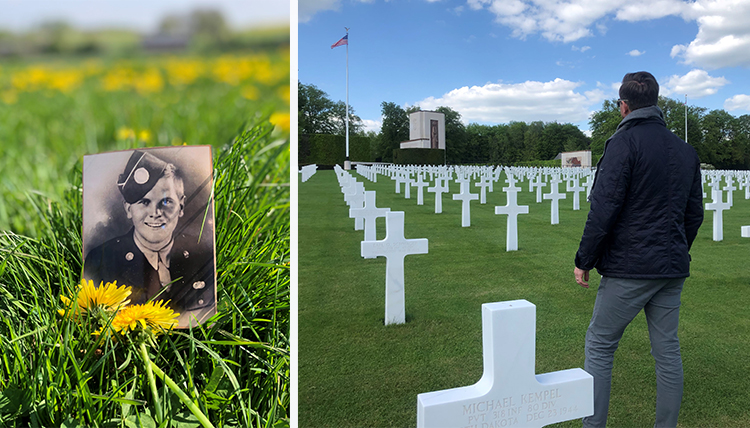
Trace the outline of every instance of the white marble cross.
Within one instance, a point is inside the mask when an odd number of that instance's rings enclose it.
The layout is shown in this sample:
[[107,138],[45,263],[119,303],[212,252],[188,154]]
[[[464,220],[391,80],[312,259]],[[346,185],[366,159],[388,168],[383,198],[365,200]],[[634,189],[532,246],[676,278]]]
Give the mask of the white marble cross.
[[301,168],[300,172],[302,175],[302,182],[306,182],[312,175],[314,175],[317,169],[317,165],[313,164],[309,164],[311,165],[306,165]]
[[733,191],[737,189],[738,188],[734,187],[733,179],[730,175],[725,178],[726,182],[726,186],[721,190],[727,191],[727,202],[731,208],[733,205]]
[[350,218],[359,218],[363,220],[364,224],[364,241],[374,241],[377,239],[376,234],[376,219],[380,217],[386,217],[386,213],[390,211],[390,208],[378,208],[376,205],[376,191],[366,191],[364,194],[364,203],[362,208],[350,208],[349,215]]
[[546,186],[548,184],[542,182],[542,175],[540,172],[536,177],[536,181],[533,181],[533,185],[531,179],[530,182],[530,187],[533,186],[536,190],[536,203],[542,203],[542,188]]
[[437,176],[434,186],[427,189],[428,192],[435,193],[435,213],[437,214],[442,213],[442,193],[446,193],[449,191],[449,187],[447,183],[447,180]]
[[554,176],[550,181],[550,192],[552,193],[542,195],[544,199],[551,199],[551,224],[559,224],[559,199],[566,199],[566,194],[558,192],[558,185],[561,181],[558,177]]
[[424,187],[430,186],[428,182],[424,182],[422,178],[422,174],[418,172],[417,177],[417,181],[412,184],[413,186],[417,187],[417,205],[423,205],[424,203]]
[[585,184],[584,185],[586,189],[586,200],[590,202],[590,194],[593,184],[594,179],[594,175],[595,174],[591,173],[587,175]]
[[419,394],[417,400],[417,428],[453,427],[470,428],[522,427],[537,428],[560,422],[593,415],[593,377],[579,367],[539,375],[535,375],[535,360],[536,306],[525,300],[482,304],[483,375],[475,385]]
[[519,206],[517,203],[517,195],[521,188],[517,187],[506,187],[502,189],[507,195],[507,202],[505,206],[495,206],[495,215],[505,214],[508,215],[507,221],[506,242],[506,251],[518,251],[518,226],[517,219],[519,214],[529,214],[529,206]]
[[470,193],[469,182],[469,178],[462,180],[457,180],[460,184],[460,193],[452,195],[453,200],[462,200],[462,227],[470,227],[471,220],[470,211],[470,201],[479,199],[479,195]]
[[580,192],[584,191],[586,187],[582,187],[579,183],[579,178],[577,177],[572,180],[573,184],[570,186],[570,182],[566,182],[566,191],[573,191],[573,210],[580,210]]
[[405,256],[415,254],[428,254],[428,240],[424,238],[420,239],[404,239],[404,211],[395,212],[391,211],[386,214],[386,236],[384,240],[374,241],[361,241],[361,256],[365,258],[381,256],[386,257],[385,321],[385,325],[405,323],[404,263]]
[[404,178],[405,189],[404,193],[405,195],[405,199],[410,199],[411,197],[411,191],[412,183],[414,183],[414,181],[411,176],[411,173],[406,173],[406,174]]
[[729,210],[730,206],[728,202],[723,202],[722,190],[714,190],[713,194],[714,198],[713,202],[705,204],[705,209],[714,211],[713,216],[713,241],[723,241],[723,210]]
[[401,187],[400,185],[405,182],[406,178],[406,177],[399,172],[396,172],[395,179],[395,193],[400,195],[401,191]]
[[475,187],[480,187],[480,204],[486,204],[486,196],[487,190],[492,184],[492,180],[488,177],[484,175],[481,175],[480,180],[476,184],[475,182]]

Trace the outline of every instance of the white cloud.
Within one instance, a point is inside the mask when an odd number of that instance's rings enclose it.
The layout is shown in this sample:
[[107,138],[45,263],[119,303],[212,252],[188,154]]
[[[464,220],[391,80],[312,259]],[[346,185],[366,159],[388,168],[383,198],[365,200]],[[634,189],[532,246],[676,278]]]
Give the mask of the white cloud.
[[574,51],[579,51],[583,53],[591,49],[591,47],[589,46],[578,47],[574,45],[572,47],[573,52]]
[[699,26],[699,31],[695,39],[687,45],[677,45],[672,48],[671,57],[679,57],[687,64],[692,64],[709,69],[736,66],[750,66],[750,11],[750,2],[739,0],[698,0],[691,4],[686,16],[697,21]]
[[307,22],[318,12],[326,10],[338,10],[341,2],[340,0],[298,0],[298,21],[301,23]]
[[657,19],[669,16],[676,16],[688,21],[696,21],[700,30],[691,43],[673,46],[672,57],[678,57],[685,63],[711,69],[732,66],[750,66],[750,2],[746,0],[589,0],[467,0],[468,7],[476,10],[485,9],[494,14],[497,22],[512,29],[512,36],[523,39],[536,33],[551,41],[573,42],[594,35],[594,29],[603,34],[607,31],[606,23],[608,19],[631,22]]
[[372,131],[376,133],[379,133],[381,129],[382,125],[382,116],[380,120],[374,120],[364,119],[362,120],[364,127],[365,131]]
[[724,103],[724,107],[727,111],[731,111],[742,110],[750,111],[750,95],[742,94],[738,94],[731,98],[727,99]]
[[635,49],[631,51],[626,54],[629,55],[633,57],[637,57],[642,55],[646,53],[645,52],[644,50],[643,52],[636,49]]
[[686,13],[689,7],[689,4],[680,0],[638,0],[627,2],[618,9],[616,15],[616,19],[631,22],[655,19],[673,15],[680,16]]
[[493,123],[507,123],[513,121],[557,121],[562,123],[587,121],[590,113],[589,108],[601,102],[604,96],[604,91],[596,90],[584,93],[576,92],[576,88],[583,84],[558,78],[548,82],[529,81],[515,84],[499,83],[488,83],[483,86],[462,87],[451,91],[437,98],[430,97],[415,103],[425,110],[433,110],[440,106],[447,106],[459,112],[464,122]]
[[699,70],[695,69],[682,76],[672,75],[662,87],[659,94],[667,96],[674,93],[680,95],[686,94],[691,98],[700,98],[714,94],[723,86],[730,83],[725,77],[712,77],[704,70]]

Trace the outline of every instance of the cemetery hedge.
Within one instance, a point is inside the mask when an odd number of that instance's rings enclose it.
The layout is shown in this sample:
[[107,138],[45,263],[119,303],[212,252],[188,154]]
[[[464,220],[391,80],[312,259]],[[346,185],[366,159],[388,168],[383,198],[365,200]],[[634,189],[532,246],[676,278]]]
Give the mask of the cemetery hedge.
[[[345,136],[341,135],[321,134],[300,134],[298,137],[298,162],[300,166],[311,164],[317,164],[322,166],[343,165],[346,157],[346,141]],[[371,147],[371,138],[366,136],[351,135],[349,141],[349,147],[350,161],[372,162],[376,160]]]
[[413,149],[393,149],[393,163],[403,165],[445,165],[445,150],[435,149],[411,148]]
[[[381,174],[375,184],[352,172],[367,190],[377,190],[377,206],[405,212],[405,238],[428,238],[429,254],[407,256],[405,262],[406,325],[384,326],[385,259],[366,260],[360,256],[361,231],[355,231],[333,171],[319,171],[304,183],[299,183],[298,284],[299,427],[395,427],[416,426],[416,394],[474,384],[482,375],[481,304],[525,298],[537,306],[536,373],[543,373],[584,366],[584,338],[595,301],[599,275],[592,271],[590,290],[579,287],[573,279],[573,261],[590,205],[581,198],[581,211],[573,211],[571,196],[560,202],[560,225],[550,225],[550,201],[538,205],[526,182],[520,183],[519,204],[529,206],[530,214],[518,216],[519,251],[505,252],[505,216],[495,216],[493,206],[505,205],[502,176],[484,205],[472,201],[471,227],[461,228],[461,203],[443,195],[443,214],[435,215],[432,193],[426,193],[423,206],[394,192],[394,183]],[[710,211],[691,250],[691,273],[683,291],[679,332],[685,373],[685,389],[679,427],[750,427],[750,391],[747,387],[747,374],[750,370],[750,326],[748,319],[750,273],[744,261],[750,250],[750,239],[740,238],[740,226],[750,224],[750,203],[736,190],[733,209],[724,212],[724,241],[713,242]],[[626,330],[615,357],[609,426],[631,428],[654,426],[655,377],[645,316],[641,312]],[[384,219],[377,219],[378,239],[385,238]],[[554,425],[562,427],[581,427],[579,420]],[[458,193],[458,184],[451,183],[451,193]]]

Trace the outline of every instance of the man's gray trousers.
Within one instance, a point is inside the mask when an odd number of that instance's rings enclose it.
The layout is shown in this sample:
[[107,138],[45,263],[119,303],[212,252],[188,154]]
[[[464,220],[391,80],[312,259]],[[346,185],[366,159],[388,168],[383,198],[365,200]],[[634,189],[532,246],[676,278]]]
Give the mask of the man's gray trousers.
[[598,291],[590,325],[586,334],[585,351],[585,370],[594,377],[594,415],[583,419],[583,427],[605,427],[607,418],[611,385],[611,376],[615,351],[626,327],[643,308],[646,316],[651,344],[651,353],[655,361],[657,388],[655,427],[676,427],[683,391],[683,372],[679,341],[677,335],[680,301],[680,296],[685,278],[669,279],[630,279],[602,277]]

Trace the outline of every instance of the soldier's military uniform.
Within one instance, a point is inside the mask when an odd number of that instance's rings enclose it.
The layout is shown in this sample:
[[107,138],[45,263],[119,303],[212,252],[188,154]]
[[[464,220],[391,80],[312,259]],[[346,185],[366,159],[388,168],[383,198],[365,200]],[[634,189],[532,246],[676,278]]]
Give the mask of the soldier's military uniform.
[[[212,306],[215,300],[213,255],[211,238],[204,235],[199,243],[196,237],[180,233],[176,234],[170,255],[170,265],[169,269],[172,279],[172,284],[162,287],[157,270],[151,265],[136,244],[133,235],[134,231],[132,228],[128,233],[110,240],[89,252],[84,262],[84,279],[93,281],[95,285],[116,280],[118,285],[127,285],[132,287],[131,304],[139,304],[147,302],[150,298],[159,294],[157,299],[170,300],[169,307],[180,313],[196,310]],[[165,288],[164,293],[158,294]]]
[[[93,281],[95,285],[116,281],[118,285],[126,285],[132,287],[130,296],[131,304],[141,304],[158,295],[157,299],[170,301],[169,305],[175,312],[182,313],[210,308],[215,304],[215,289],[213,237],[209,234],[202,236],[199,242],[197,237],[180,232],[179,225],[174,233],[168,258],[169,262],[168,270],[171,281],[167,284],[162,284],[158,270],[150,263],[135,241],[133,228],[125,234],[107,241],[89,252],[84,261],[84,279]],[[168,164],[150,153],[135,150],[119,179],[118,187],[126,202],[133,204],[142,199],[156,184],[163,175]]]

